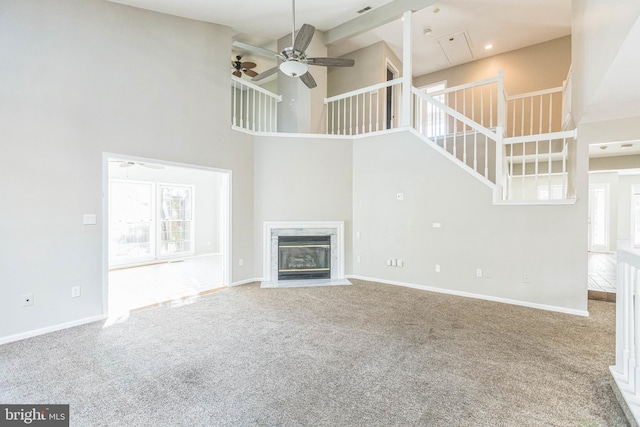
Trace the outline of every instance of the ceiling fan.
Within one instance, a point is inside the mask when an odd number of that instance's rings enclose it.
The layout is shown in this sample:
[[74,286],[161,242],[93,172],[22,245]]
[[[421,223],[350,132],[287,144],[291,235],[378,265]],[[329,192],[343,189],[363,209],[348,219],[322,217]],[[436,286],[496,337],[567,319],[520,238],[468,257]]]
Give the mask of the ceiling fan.
[[250,77],[255,77],[259,74],[251,69],[256,67],[256,64],[253,62],[242,62],[241,59],[242,57],[238,55],[235,61],[231,61],[232,69],[232,74],[237,77],[241,77],[243,72]]
[[162,169],[166,168],[162,165],[145,163],[129,161],[125,160],[109,160],[109,162],[120,163],[119,167],[126,168],[136,165],[137,165],[153,169]]
[[293,17],[292,32],[292,46],[285,48],[279,53],[262,48],[251,49],[250,45],[242,44],[244,47],[262,54],[268,53],[279,61],[278,65],[259,74],[253,78],[253,81],[259,81],[275,73],[279,70],[286,75],[293,77],[300,77],[301,81],[310,89],[316,87],[317,83],[308,70],[308,65],[332,67],[351,67],[355,64],[353,59],[328,57],[323,57],[309,58],[305,52],[311,42],[316,28],[308,24],[303,24],[296,36],[295,33],[295,0],[292,0],[292,13]]

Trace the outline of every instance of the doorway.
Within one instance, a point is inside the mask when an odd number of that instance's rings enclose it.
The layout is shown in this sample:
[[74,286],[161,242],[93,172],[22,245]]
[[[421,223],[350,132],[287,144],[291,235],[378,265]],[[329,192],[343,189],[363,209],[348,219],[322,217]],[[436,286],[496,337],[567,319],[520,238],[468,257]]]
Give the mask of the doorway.
[[[385,119],[385,129],[391,129],[395,127],[396,97],[395,91],[393,86],[387,86],[385,94],[385,110],[386,114]],[[398,77],[398,70],[387,59],[386,76],[386,81],[388,82],[394,80]]]
[[589,251],[594,252],[609,252],[609,184],[589,184]]
[[230,232],[229,219],[230,171],[118,155],[104,154],[105,232],[105,312],[111,317],[119,317],[134,309],[171,302],[191,300],[201,294],[229,285],[229,250]]

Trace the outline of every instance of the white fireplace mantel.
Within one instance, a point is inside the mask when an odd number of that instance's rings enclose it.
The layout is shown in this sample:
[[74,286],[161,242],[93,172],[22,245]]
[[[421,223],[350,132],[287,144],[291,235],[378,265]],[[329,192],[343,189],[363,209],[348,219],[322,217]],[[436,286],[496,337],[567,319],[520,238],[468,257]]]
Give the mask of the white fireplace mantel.
[[264,222],[264,230],[263,273],[265,282],[273,282],[278,280],[277,273],[277,254],[278,236],[292,236],[301,235],[316,236],[320,235],[327,236],[331,236],[331,280],[339,280],[344,279],[344,222],[340,221],[295,221],[293,222]]

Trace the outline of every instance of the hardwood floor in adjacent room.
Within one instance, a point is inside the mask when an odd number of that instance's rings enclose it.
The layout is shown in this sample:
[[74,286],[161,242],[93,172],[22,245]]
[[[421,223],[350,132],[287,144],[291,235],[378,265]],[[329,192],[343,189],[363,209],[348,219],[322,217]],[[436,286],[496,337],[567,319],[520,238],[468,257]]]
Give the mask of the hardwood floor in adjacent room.
[[209,255],[173,262],[167,262],[137,267],[118,269],[109,272],[109,315],[112,316],[140,308],[167,303],[173,301],[180,301],[224,286],[224,267],[221,255]]

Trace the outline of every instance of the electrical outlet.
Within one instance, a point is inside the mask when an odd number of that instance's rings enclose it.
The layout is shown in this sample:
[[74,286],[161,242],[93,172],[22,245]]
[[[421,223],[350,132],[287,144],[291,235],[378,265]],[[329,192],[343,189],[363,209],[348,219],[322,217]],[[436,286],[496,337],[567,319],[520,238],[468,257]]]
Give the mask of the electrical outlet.
[[75,286],[71,288],[71,297],[73,298],[80,297],[81,293],[81,289],[80,286]]
[[242,267],[244,265],[244,261],[243,259],[239,259],[238,262],[238,266]]
[[34,298],[33,294],[23,294],[21,298],[22,302],[22,306],[25,307],[34,305]]
[[483,276],[482,268],[477,268],[476,271],[476,277],[478,278],[482,278]]
[[389,259],[387,261],[387,266],[392,266],[392,261],[393,260]]
[[397,265],[397,261],[396,259],[392,259],[391,262],[391,266],[396,267]]
[[436,264],[435,267],[435,272],[440,273],[441,269],[440,271],[440,264]]
[[403,267],[403,260],[399,259],[397,260],[396,261],[397,267]]

